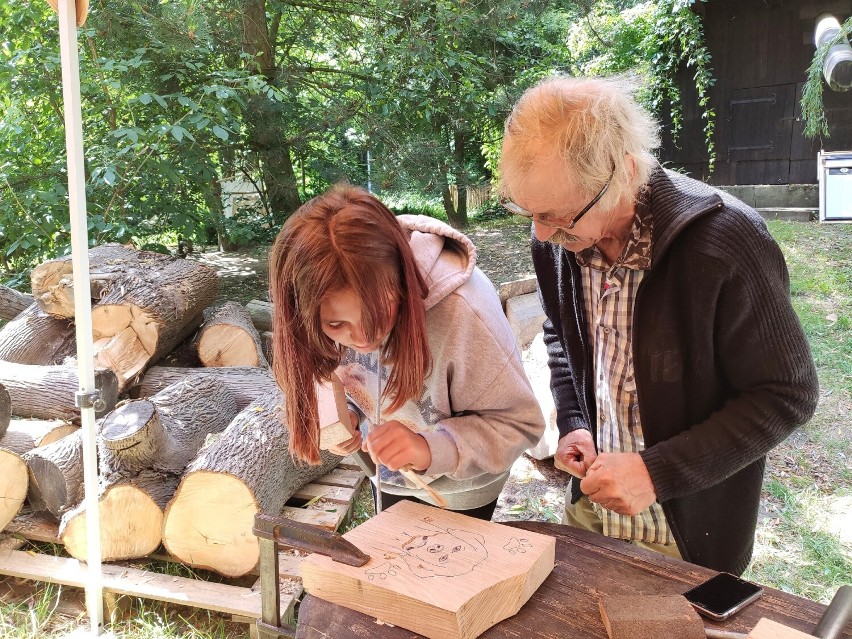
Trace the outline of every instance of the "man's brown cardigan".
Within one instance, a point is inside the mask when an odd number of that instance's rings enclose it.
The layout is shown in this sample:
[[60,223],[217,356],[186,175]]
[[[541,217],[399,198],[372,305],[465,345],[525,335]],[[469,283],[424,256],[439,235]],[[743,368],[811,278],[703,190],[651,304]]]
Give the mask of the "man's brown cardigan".
[[[654,224],[652,266],[640,285],[634,309],[632,355],[646,449],[641,453],[683,558],[694,563],[739,574],[746,568],[752,552],[766,453],[812,416],[818,399],[817,377],[809,346],[789,299],[789,277],[783,257],[759,215],[740,201],[698,181],[657,167],[648,182]],[[594,381],[579,269],[572,252],[532,238],[532,254],[546,316],[545,329],[560,436],[580,427],[596,433]],[[572,481],[573,502],[580,497],[579,481]]]

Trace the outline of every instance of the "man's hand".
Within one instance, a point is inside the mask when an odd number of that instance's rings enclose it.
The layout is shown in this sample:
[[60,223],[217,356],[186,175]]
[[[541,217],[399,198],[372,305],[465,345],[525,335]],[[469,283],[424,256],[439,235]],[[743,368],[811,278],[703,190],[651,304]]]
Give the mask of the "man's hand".
[[643,460],[638,453],[601,453],[590,466],[586,475],[580,485],[581,490],[593,502],[622,515],[633,516],[638,514],[656,501],[656,493],[651,479]]
[[554,464],[556,468],[565,471],[578,478],[584,478],[588,468],[595,460],[597,455],[592,436],[590,431],[585,429],[577,429],[565,435],[559,440],[557,450],[554,456]]
[[367,441],[362,445],[362,449],[369,452],[374,462],[382,464],[392,471],[396,471],[403,467],[410,465],[412,469],[419,471],[426,470],[431,465],[432,457],[428,443],[424,437],[414,432],[396,420],[392,420],[372,428]]
[[350,423],[354,432],[353,437],[349,440],[342,442],[335,446],[328,449],[335,455],[346,456],[361,448],[362,442],[362,437],[358,427],[359,423],[359,417],[354,411],[349,410]]

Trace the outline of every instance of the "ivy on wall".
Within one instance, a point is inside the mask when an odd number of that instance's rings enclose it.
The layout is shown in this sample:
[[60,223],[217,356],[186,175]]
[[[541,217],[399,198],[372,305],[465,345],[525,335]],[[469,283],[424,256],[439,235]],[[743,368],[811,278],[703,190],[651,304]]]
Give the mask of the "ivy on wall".
[[802,117],[805,123],[804,135],[809,138],[819,137],[824,138],[830,137],[828,125],[824,110],[823,97],[823,66],[829,51],[835,45],[848,41],[852,26],[852,16],[842,24],[836,37],[818,47],[808,70],[808,78],[804,86],[801,102]]
[[697,90],[698,102],[704,124],[704,133],[708,156],[709,172],[713,171],[716,158],[714,135],[716,113],[710,101],[710,89],[716,83],[711,66],[711,56],[706,44],[702,19],[691,8],[697,0],[658,0],[652,22],[653,28],[650,36],[652,43],[650,49],[655,50],[652,56],[651,94],[652,106],[656,113],[662,113],[667,106],[671,118],[670,129],[673,141],[676,142],[683,125],[683,110],[678,80],[678,72],[682,65],[694,72],[693,79]]

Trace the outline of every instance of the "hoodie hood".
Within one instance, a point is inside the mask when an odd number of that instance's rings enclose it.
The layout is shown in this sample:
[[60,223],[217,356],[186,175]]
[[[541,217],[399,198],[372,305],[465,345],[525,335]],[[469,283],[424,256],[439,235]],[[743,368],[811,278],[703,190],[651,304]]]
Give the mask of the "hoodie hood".
[[470,279],[476,265],[476,249],[472,241],[463,234],[442,221],[425,216],[415,215],[401,215],[396,216],[402,227],[410,232],[410,244],[417,264],[428,286],[428,294],[425,300],[426,311],[434,306]]

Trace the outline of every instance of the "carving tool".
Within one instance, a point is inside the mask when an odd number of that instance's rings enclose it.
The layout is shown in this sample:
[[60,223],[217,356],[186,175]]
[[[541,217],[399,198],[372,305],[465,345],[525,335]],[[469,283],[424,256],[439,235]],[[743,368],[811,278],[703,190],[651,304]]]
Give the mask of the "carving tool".
[[[426,491],[439,507],[443,508],[447,508],[447,503],[446,499],[419,476],[410,465],[399,469],[399,472],[410,481],[422,489]],[[378,359],[377,389],[376,408],[376,417],[375,426],[381,425],[381,406],[382,398],[381,387],[382,365],[381,350]],[[376,500],[376,514],[382,513],[381,494],[380,463],[376,460],[376,470],[375,474],[377,495]]]
[[399,472],[417,486],[429,493],[430,496],[440,508],[446,509],[448,504],[445,498],[420,477],[414,470],[409,467],[403,467]]
[[[376,420],[374,424],[377,428],[381,423],[381,411],[382,395],[381,388],[382,366],[382,351],[380,347],[378,352],[377,383],[376,406]],[[376,469],[375,476],[376,480],[375,484],[376,488],[376,515],[380,514],[382,510],[381,474],[380,473],[381,466],[377,456],[375,463]],[[371,447],[368,441],[368,449]]]

